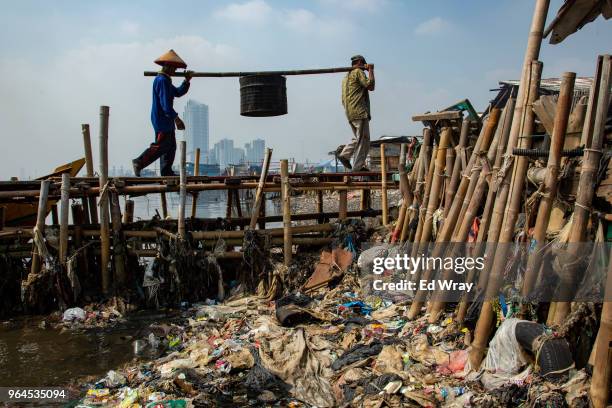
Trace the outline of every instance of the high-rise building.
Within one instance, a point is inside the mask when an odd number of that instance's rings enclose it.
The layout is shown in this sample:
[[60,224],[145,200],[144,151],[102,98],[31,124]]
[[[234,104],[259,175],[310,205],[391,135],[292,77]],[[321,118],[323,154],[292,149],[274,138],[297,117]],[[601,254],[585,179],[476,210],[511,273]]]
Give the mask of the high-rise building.
[[264,139],[257,139],[245,144],[245,153],[246,161],[250,164],[258,164],[262,162],[264,157],[265,143]]
[[231,164],[239,164],[245,160],[245,153],[243,149],[234,147],[234,141],[230,139],[221,139],[219,142],[215,143],[210,153],[211,159],[211,163],[219,164],[221,171]]
[[187,145],[187,160],[191,161],[195,161],[195,152],[197,148],[200,148],[201,155],[200,160],[201,163],[209,163],[208,155],[209,149],[209,109],[207,105],[191,99],[186,102],[183,118],[185,125],[185,138]]

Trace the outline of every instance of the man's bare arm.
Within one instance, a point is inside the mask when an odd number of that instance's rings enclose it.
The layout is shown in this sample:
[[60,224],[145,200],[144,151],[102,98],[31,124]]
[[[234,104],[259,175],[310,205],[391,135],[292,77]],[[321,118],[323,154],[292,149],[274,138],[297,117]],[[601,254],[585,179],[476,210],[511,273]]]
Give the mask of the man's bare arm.
[[366,88],[370,91],[374,91],[375,87],[374,65],[375,64],[366,64],[368,71],[368,78],[370,83],[368,87]]

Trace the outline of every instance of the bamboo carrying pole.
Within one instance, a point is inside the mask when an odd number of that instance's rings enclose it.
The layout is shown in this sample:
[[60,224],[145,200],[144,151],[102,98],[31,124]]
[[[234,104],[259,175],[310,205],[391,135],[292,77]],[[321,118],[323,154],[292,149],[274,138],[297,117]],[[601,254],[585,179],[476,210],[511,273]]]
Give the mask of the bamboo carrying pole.
[[288,161],[284,159],[280,161],[281,169],[281,179],[282,187],[281,191],[283,207],[283,217],[284,239],[284,262],[285,266],[290,266],[292,259],[292,234],[291,217],[290,196],[290,192],[288,170]]
[[180,180],[179,203],[178,226],[178,235],[180,239],[186,239],[185,222],[185,213],[186,195],[187,191],[186,186],[186,141],[179,141],[180,155]]
[[576,73],[566,72],[563,76],[557,104],[552,137],[543,189],[539,194],[541,195],[532,241],[535,246],[529,257],[522,288],[522,296],[527,297],[535,285],[542,260],[542,251],[546,242],[546,231],[548,226],[553,204],[557,193],[558,179],[561,161],[561,154],[563,149],[572,102]]
[[[194,169],[194,176],[199,176],[200,158],[200,148],[196,148],[195,154]],[[197,204],[198,198],[198,194],[196,191],[192,196],[191,218],[196,218]]]
[[69,210],[70,200],[69,196],[70,184],[70,174],[66,173],[62,173],[61,201],[60,214],[61,212],[60,221],[59,258],[61,264],[65,264],[66,262],[68,251],[68,238]]
[[263,201],[265,208],[265,203],[263,199],[264,195],[263,189],[267,178],[272,153],[272,149],[266,148],[263,162],[259,180],[256,192],[255,199],[251,213],[251,220],[249,226],[250,229],[255,229],[262,204]]
[[[40,237],[44,237],[45,221],[47,213],[47,206],[48,194],[51,181],[47,180],[43,180],[40,185],[39,202],[38,204],[37,219],[34,231],[35,236],[37,230],[39,234],[40,232]],[[40,271],[41,263],[41,255],[35,245],[35,249],[33,253],[31,267],[31,273],[36,274]]]
[[387,170],[386,166],[385,145],[384,143],[381,143],[380,148],[380,155],[381,165],[380,163],[381,171],[381,183],[382,187],[381,198],[381,204],[383,213],[382,216],[382,222],[384,226],[388,226],[388,208],[387,185]]
[[[339,73],[352,71],[355,67],[339,67],[335,68],[308,69],[298,70],[290,70],[268,71],[256,71],[234,72],[191,72],[190,76],[195,78],[202,77],[239,77],[255,75],[307,75],[318,74]],[[160,72],[152,71],[145,71],[143,76],[157,76]],[[179,77],[185,77],[185,72],[176,72],[170,76]]]
[[[583,135],[583,139],[590,141],[585,150],[579,181],[569,239],[569,253],[577,259],[582,256],[580,252],[581,243],[585,242],[587,235],[587,227],[590,219],[592,202],[595,191],[595,182],[599,168],[602,155],[602,149],[605,138],[605,128],[610,100],[610,87],[612,83],[612,60],[610,55],[604,55],[601,60],[601,76],[599,89],[595,98],[594,94],[593,102],[597,101],[596,105],[589,106],[587,112],[587,119],[590,123],[593,116],[593,125],[588,127],[585,131],[592,131],[592,135]],[[563,274],[560,286],[560,298],[564,301],[556,303],[553,324],[561,324],[570,312],[570,303],[564,299],[570,298],[575,287],[575,274]]]
[[[84,145],[84,149],[86,162],[86,173],[87,177],[94,178],[94,168],[92,151],[90,133],[90,128],[89,124],[82,124],[82,132]],[[98,217],[98,213],[96,200],[95,196],[90,196],[88,199],[88,204],[89,212],[88,217],[91,223],[97,224],[99,222]]]
[[99,145],[100,153],[100,166],[99,185],[101,186],[99,203],[100,209],[100,229],[101,251],[101,273],[102,291],[106,296],[110,291],[110,273],[109,269],[110,255],[109,220],[109,206],[108,191],[106,188],[108,180],[108,143],[109,121],[109,106],[100,106],[100,113]]
[[[489,235],[488,242],[497,242],[496,246],[488,245],[485,254],[485,267],[480,277],[487,280],[485,296],[475,330],[474,339],[469,355],[471,367],[475,368],[480,366],[495,316],[492,306],[492,302],[497,296],[501,277],[508,261],[507,250],[513,238],[515,224],[521,204],[523,187],[528,166],[528,157],[520,156],[515,159],[514,165],[507,166],[507,170],[512,170],[512,176],[509,183],[509,172],[505,173],[495,204]],[[531,106],[537,97],[542,69],[542,63],[534,60],[530,65],[529,71],[530,75],[525,77],[525,94],[521,95],[519,86],[519,96],[515,109],[508,147],[507,154],[512,151],[521,136],[531,135],[534,127],[534,114]],[[524,137],[520,139],[522,148],[530,148],[532,138]],[[537,24],[544,25],[545,14]],[[504,210],[503,222],[499,221]],[[543,1],[539,0],[537,4]]]

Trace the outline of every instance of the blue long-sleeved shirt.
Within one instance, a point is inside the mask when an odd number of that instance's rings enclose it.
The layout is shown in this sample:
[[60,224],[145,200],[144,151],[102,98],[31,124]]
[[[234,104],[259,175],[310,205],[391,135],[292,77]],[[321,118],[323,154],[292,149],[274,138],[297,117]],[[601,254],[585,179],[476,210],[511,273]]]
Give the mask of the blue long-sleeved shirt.
[[175,128],[174,120],[178,115],[173,106],[173,101],[175,97],[180,97],[186,94],[189,88],[190,83],[185,81],[178,87],[174,87],[169,76],[160,73],[156,77],[153,83],[151,119],[153,127],[156,133],[161,132],[172,132]]

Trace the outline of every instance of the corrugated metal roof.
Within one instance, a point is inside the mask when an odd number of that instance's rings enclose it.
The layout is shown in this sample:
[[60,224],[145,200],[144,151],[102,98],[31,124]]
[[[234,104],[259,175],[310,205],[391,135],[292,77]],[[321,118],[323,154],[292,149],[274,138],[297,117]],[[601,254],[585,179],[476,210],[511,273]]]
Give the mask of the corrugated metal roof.
[[[540,80],[540,88],[547,90],[551,92],[559,92],[561,84],[561,78],[548,78]],[[580,91],[585,93],[589,92],[593,81],[593,77],[576,77],[576,79],[574,87],[575,91]],[[519,86],[520,80],[505,80],[503,81],[499,81],[500,85]]]

